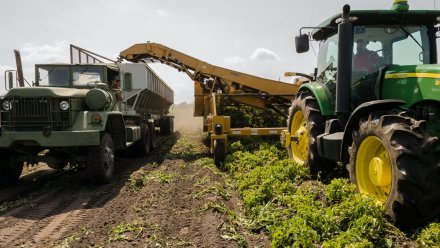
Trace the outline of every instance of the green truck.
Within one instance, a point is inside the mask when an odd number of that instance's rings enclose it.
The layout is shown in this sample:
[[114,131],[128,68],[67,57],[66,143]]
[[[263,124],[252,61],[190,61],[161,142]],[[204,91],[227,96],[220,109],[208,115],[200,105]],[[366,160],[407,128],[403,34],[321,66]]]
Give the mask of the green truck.
[[166,135],[173,133],[173,117],[168,115],[170,107],[173,103],[173,90],[145,64],[122,63],[118,64],[41,64],[35,66],[35,82],[33,87],[20,87],[12,88],[12,75],[10,75],[9,91],[0,98],[0,162],[0,185],[9,185],[15,183],[19,178],[24,164],[34,164],[42,162],[55,169],[61,169],[70,164],[85,164],[91,181],[100,184],[110,182],[114,171],[115,153],[145,156],[156,146],[156,132]]
[[346,165],[350,179],[361,193],[374,196],[399,227],[407,227],[421,224],[440,213],[440,145],[438,141],[440,133],[440,67],[438,63],[438,39],[440,35],[440,11],[432,10],[410,10],[407,1],[395,0],[391,10],[350,10],[350,5],[345,5],[342,13],[333,16],[314,28],[309,34],[301,33],[295,38],[297,52],[301,53],[309,50],[310,40],[318,41],[320,45],[317,68],[311,77],[311,82],[302,85],[289,110],[288,129],[282,136],[282,140],[293,160],[308,167],[312,173],[316,174],[331,170],[337,164]]

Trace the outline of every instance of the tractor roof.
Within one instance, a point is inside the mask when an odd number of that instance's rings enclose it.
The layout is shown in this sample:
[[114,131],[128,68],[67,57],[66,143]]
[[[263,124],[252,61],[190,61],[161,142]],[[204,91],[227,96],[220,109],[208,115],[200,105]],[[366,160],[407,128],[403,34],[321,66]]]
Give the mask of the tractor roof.
[[[353,20],[353,25],[424,25],[436,24],[440,22],[440,11],[428,10],[412,10],[406,11],[384,10],[354,10],[350,12],[350,17],[354,17],[357,19]],[[318,26],[325,28],[319,29],[312,34],[313,39],[318,40],[323,40],[330,34],[336,32],[341,14],[336,14],[323,22]]]

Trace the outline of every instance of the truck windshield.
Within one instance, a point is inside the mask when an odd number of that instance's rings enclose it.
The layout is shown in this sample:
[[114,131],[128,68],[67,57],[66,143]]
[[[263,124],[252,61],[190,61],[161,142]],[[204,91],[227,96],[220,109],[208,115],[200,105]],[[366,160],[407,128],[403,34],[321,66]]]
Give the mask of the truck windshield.
[[38,67],[37,72],[37,81],[40,86],[69,86],[70,84],[70,72],[69,67],[51,66],[45,66],[41,67]]
[[40,86],[56,86],[60,87],[79,86],[87,86],[99,82],[103,82],[103,77],[104,71],[102,67],[94,66],[39,66],[37,69],[37,80]]
[[80,85],[86,86],[89,84],[95,83],[102,82],[102,77],[103,71],[101,67],[91,66],[74,66],[72,70],[73,85],[82,86]]

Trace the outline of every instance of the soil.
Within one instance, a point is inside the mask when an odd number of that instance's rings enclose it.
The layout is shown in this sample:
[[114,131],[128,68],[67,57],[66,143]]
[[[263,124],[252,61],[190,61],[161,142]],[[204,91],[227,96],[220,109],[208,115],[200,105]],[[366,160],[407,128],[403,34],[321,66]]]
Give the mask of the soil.
[[214,166],[212,157],[203,143],[204,137],[201,130],[201,120],[190,118],[192,109],[182,108],[174,110],[176,117],[175,121],[177,130],[173,135],[160,138],[161,145],[146,157],[140,158],[117,157],[115,177],[110,184],[98,186],[88,181],[85,169],[78,166],[73,166],[62,171],[50,169],[45,164],[25,168],[18,184],[7,188],[0,189],[0,247],[242,247],[270,247],[270,241],[265,233],[255,234],[246,229],[243,205],[242,201],[226,173],[220,171]]

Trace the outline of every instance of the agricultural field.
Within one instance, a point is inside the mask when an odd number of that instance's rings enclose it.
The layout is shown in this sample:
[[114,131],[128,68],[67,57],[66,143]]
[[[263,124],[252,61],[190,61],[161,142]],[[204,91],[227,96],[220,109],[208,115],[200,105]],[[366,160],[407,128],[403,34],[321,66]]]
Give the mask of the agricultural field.
[[225,165],[221,168],[216,167],[205,143],[206,137],[201,134],[201,119],[191,118],[192,105],[184,104],[175,107],[177,133],[161,140],[161,146],[145,158],[118,158],[116,177],[110,184],[103,186],[94,186],[87,181],[84,171],[81,167],[73,166],[63,171],[50,170],[43,164],[28,168],[17,186],[0,189],[0,247],[7,247],[435,247],[440,245],[440,224],[435,221],[424,227],[403,232],[393,226],[375,200],[356,193],[346,176],[343,168],[336,168],[329,176],[312,179],[307,170],[287,159],[287,154],[278,144],[278,140],[262,139],[231,140]]

